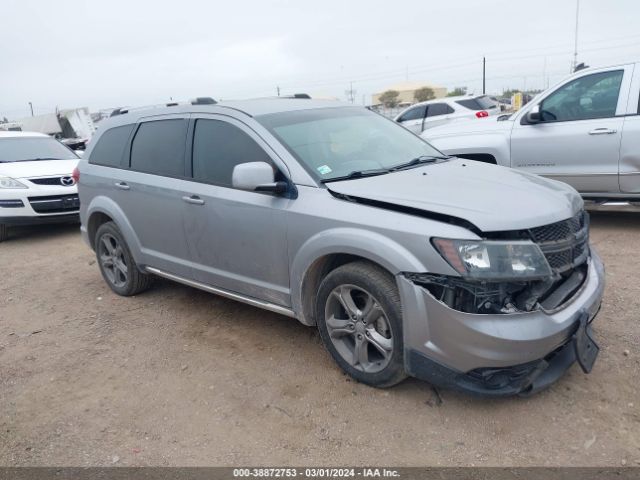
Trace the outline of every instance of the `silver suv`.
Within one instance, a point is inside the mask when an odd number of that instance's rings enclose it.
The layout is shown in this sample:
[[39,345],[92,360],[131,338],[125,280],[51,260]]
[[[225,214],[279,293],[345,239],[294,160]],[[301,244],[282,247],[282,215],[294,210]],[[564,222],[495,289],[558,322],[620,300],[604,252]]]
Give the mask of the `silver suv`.
[[152,276],[160,276],[294,318],[306,325],[317,326],[325,346],[340,367],[358,381],[381,388],[393,385],[411,375],[441,386],[494,395],[530,394],[554,382],[577,360],[586,373],[592,368],[598,351],[589,325],[599,309],[604,287],[603,265],[588,243],[589,221],[579,194],[565,184],[505,168],[447,157],[410,131],[362,107],[305,99],[263,99],[201,106],[187,105],[127,112],[105,121],[79,165],[82,235],[95,252],[104,281],[119,295],[136,295],[149,286]]

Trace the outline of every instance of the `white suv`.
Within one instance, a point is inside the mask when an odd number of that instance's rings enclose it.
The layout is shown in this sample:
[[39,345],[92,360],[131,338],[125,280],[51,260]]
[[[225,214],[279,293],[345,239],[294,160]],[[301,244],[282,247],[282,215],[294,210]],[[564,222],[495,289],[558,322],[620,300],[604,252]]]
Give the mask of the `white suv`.
[[6,240],[9,225],[78,221],[79,202],[76,183],[73,173],[78,161],[78,156],[71,150],[56,140],[44,134],[27,132],[11,132],[0,132],[0,241]]
[[413,132],[418,134],[427,129],[461,119],[468,119],[483,118],[500,114],[501,110],[498,103],[485,95],[467,95],[431,100],[415,104],[400,113],[394,120]]
[[586,199],[588,208],[602,210],[640,211],[640,62],[581,70],[569,76],[556,85],[541,93],[523,108],[509,117],[480,122],[461,122],[427,130],[421,136],[441,151],[449,155],[506,166],[568,183]]

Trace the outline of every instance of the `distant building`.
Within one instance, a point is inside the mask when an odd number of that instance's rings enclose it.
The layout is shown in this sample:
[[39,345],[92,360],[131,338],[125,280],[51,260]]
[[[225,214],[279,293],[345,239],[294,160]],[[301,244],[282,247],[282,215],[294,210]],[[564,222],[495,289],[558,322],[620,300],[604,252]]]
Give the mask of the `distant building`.
[[373,94],[372,99],[372,104],[375,105],[380,104],[379,98],[382,93],[389,90],[395,90],[399,92],[398,102],[409,104],[415,103],[414,95],[416,90],[424,87],[428,87],[432,89],[436,98],[441,98],[447,96],[447,88],[445,87],[436,86],[420,82],[404,82],[387,87],[378,93]]

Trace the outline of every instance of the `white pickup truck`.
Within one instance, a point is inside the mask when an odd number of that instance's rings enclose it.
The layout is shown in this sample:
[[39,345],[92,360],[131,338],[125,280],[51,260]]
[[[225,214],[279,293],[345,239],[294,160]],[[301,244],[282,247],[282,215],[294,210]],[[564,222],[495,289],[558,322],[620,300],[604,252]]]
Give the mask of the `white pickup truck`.
[[627,64],[579,71],[539,95],[519,111],[508,117],[487,118],[480,121],[461,121],[427,130],[421,136],[446,154],[515,168],[565,182],[579,191],[590,208],[606,210],[640,210],[640,63]]

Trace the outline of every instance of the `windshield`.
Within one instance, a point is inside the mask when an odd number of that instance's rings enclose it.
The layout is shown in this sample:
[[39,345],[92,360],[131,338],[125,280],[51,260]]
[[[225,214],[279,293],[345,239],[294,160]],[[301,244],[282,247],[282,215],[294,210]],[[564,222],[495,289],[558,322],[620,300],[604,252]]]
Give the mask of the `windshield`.
[[346,107],[342,108],[325,108],[263,115],[255,118],[281,141],[284,145],[317,180],[324,181],[358,172],[387,170],[420,157],[440,157],[444,155],[420,138],[396,123],[364,108]]
[[45,137],[17,137],[13,138],[6,138],[0,139],[0,163],[47,160],[65,160],[77,158],[73,152],[53,138]]

